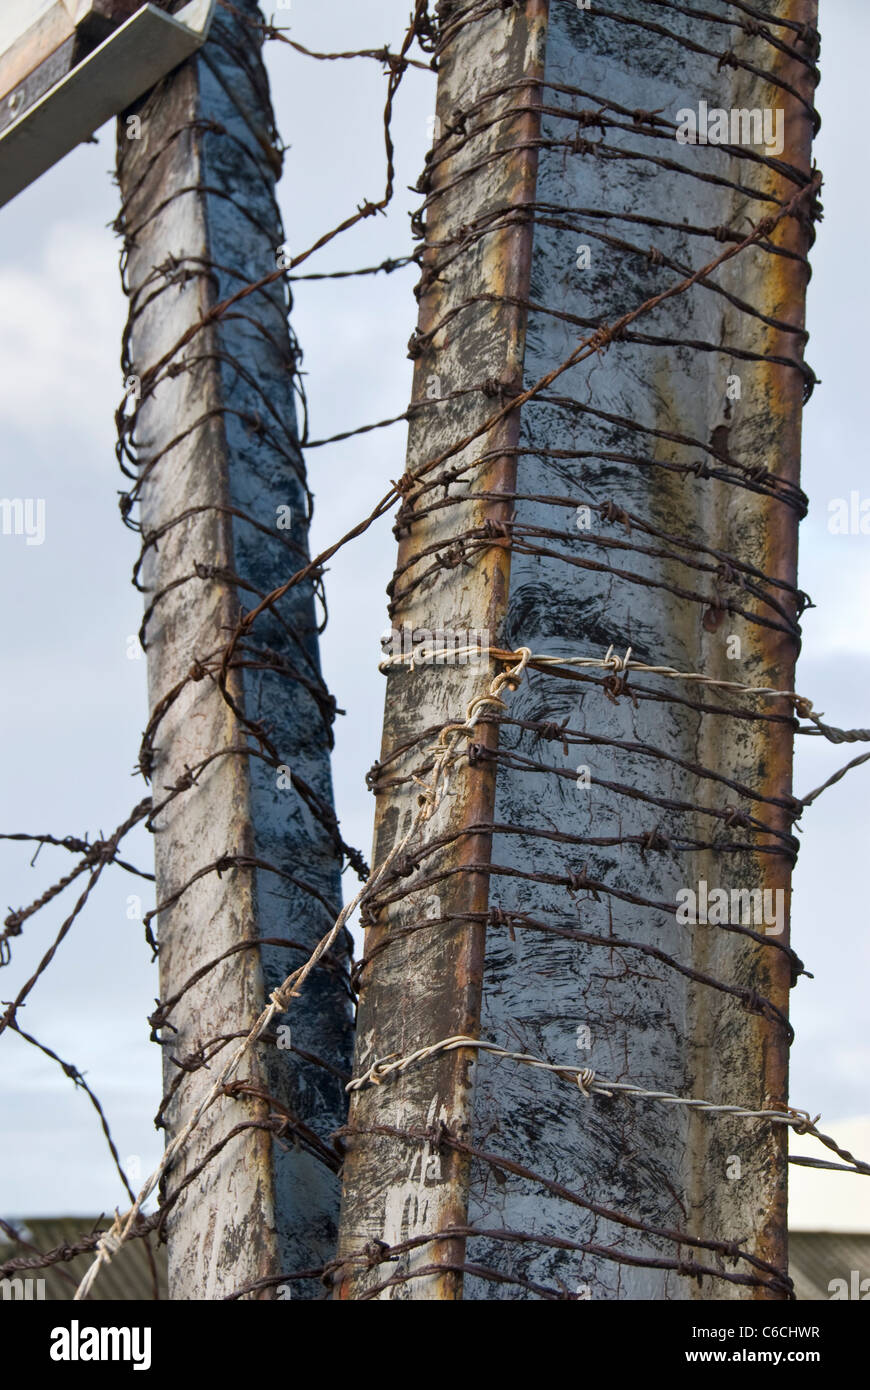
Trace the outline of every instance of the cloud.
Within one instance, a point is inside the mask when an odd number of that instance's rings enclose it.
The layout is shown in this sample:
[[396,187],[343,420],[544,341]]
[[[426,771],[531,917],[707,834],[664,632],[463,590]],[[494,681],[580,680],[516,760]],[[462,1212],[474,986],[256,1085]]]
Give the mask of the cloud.
[[[117,268],[117,246],[110,231],[73,220],[62,220],[47,227],[36,265],[32,254],[0,269],[0,303],[4,304],[0,325],[0,426],[30,433],[38,421],[40,430],[62,432],[66,438],[106,439],[107,424],[106,400],[122,395],[120,365],[113,374],[105,349],[106,342],[119,342],[126,311]],[[91,450],[82,448],[77,462],[86,464]]]
[[[789,1172],[789,1228],[795,1230],[870,1232],[870,1189],[865,1193],[867,1179],[825,1170],[815,1170],[791,1164]],[[831,1134],[840,1145],[865,1161],[870,1153],[870,1116],[865,1115],[842,1121],[821,1124],[822,1131]],[[789,1147],[791,1154],[840,1161],[837,1156],[821,1147],[818,1142],[791,1133]]]

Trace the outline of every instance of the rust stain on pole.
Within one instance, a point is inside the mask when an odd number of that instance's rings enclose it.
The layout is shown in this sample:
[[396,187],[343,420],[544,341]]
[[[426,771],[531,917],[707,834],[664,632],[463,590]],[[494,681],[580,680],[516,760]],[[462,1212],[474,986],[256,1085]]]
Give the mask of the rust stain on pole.
[[[774,361],[752,363],[751,376],[737,363],[734,369],[743,372],[744,398],[722,422],[733,455],[767,468],[796,489],[800,483],[800,450],[804,379],[795,369]],[[789,1041],[782,1024],[760,1016],[746,1016],[733,1059],[721,1045],[723,1012],[719,1003],[698,991],[692,1016],[699,1093],[721,1090],[732,1060],[751,1102],[777,1109],[788,1104]],[[722,277],[769,316],[803,331],[808,268],[803,261],[812,243],[810,206],[798,217],[781,223],[775,240],[794,257],[753,254],[752,261],[732,263],[731,276]],[[750,559],[770,578],[797,587],[798,519],[794,509],[775,497],[756,497],[725,509],[715,522],[721,548]],[[785,1270],[788,1264],[788,1129],[771,1125],[756,1140],[764,1176],[756,1191],[758,1219],[752,1247],[757,1256]],[[788,799],[792,791],[793,708],[784,700],[770,702],[769,711],[784,720],[742,737],[732,745],[731,759],[763,796]],[[788,1016],[792,974],[787,955],[758,945],[698,951],[698,962],[708,968],[728,954],[731,971]],[[794,689],[798,644],[789,634],[744,624],[740,626],[743,648],[740,678],[782,689]],[[788,163],[810,177],[813,118],[797,96],[770,85],[765,99],[783,112]],[[692,1160],[687,1174],[700,1227],[709,1204],[710,1135],[701,1117],[692,1118]],[[760,354],[803,359],[802,341],[786,331],[754,321],[742,344]],[[767,891],[782,893],[786,911],[780,943],[790,945],[791,864],[780,856],[770,855],[759,881]],[[779,82],[790,84],[811,109],[815,87],[805,66],[774,48],[769,65]],[[764,815],[773,833],[759,838],[759,844],[774,845],[776,835],[793,833],[793,817],[781,806],[767,805]],[[818,15],[817,0],[795,0],[784,7],[781,18],[814,29]],[[772,197],[785,202],[794,192],[794,182],[767,167],[760,181]],[[705,655],[711,674],[733,679],[735,663],[724,659],[712,640]],[[731,1184],[736,1205],[729,1204],[727,1187],[721,1195],[720,1216],[739,1223],[741,1185],[754,1179],[746,1177]],[[731,1141],[716,1148],[716,1163],[732,1149],[739,1159],[745,1141],[738,1125],[721,1126]],[[751,78],[745,83],[753,98],[737,83],[732,97],[734,106],[758,105],[759,85]],[[719,750],[716,729],[708,727],[705,745],[713,766]],[[782,590],[782,605],[793,621],[800,617],[793,597]],[[750,58],[747,38],[733,46],[738,57]],[[758,1288],[755,1298],[785,1297]],[[700,1296],[712,1296],[706,1284]]]
[[[679,892],[722,883],[742,896],[790,890],[791,710],[774,710],[781,723],[730,714],[732,697],[711,690],[704,709],[657,677],[615,693],[532,671],[509,703],[510,737],[480,732],[481,760],[459,777],[433,847],[379,888],[368,936],[355,1070],[466,1030],[522,1052],[576,1063],[574,1025],[595,1039],[588,1063],[602,1076],[752,1110],[785,1103],[791,963],[776,942],[678,917]],[[469,555],[454,539],[487,517],[446,485],[443,509],[429,490],[402,541],[393,593],[395,619],[423,629],[487,625],[497,645],[572,657],[631,647],[637,660],[743,684],[793,688],[795,596],[775,586],[795,583],[797,518],[782,492],[798,480],[802,336],[806,265],[754,245],[684,296],[667,299],[597,358],[565,372],[556,388],[528,402],[486,456],[513,503],[498,506],[510,534]],[[659,295],[763,217],[809,175],[810,116],[783,81],[811,100],[812,78],[800,59],[724,17],[685,21],[630,0],[614,11],[515,6],[460,22],[447,6],[451,50],[440,73],[439,112],[447,117],[428,205],[427,242],[441,255],[453,228],[477,229],[425,298],[408,471],[465,437],[485,417],[473,404],[485,376],[542,378],[590,332]],[[373,1239],[390,1245],[456,1224],[515,1233],[513,1246],[497,1234],[421,1248],[384,1266],[348,1263],[339,1296],[363,1297],[392,1275],[389,1298],[515,1297],[585,1279],[594,1298],[714,1298],[778,1296],[785,1263],[786,1136],[774,1125],[645,1104],[576,1104],[553,1083],[507,1061],[445,1054],[353,1098],[339,1252],[347,1261]],[[452,667],[390,673],[377,816],[377,861],[409,827],[416,789],[405,780],[431,733],[487,687]],[[498,100],[531,73],[544,90],[536,161],[510,196],[534,203],[534,238],[517,240],[513,280],[481,218],[503,203],[491,142],[504,129]],[[674,141],[678,109],[702,101],[747,115],[782,106],[787,126],[783,161]],[[654,1226],[707,1242],[741,1237],[773,1276],[764,1287],[729,1281],[730,1268],[692,1280],[661,1256],[674,1252]],[[512,1179],[480,1157],[462,1168],[453,1149],[401,1137],[442,1121],[473,1146],[494,1148],[515,1166]],[[535,1174],[548,1174],[601,1203],[609,1215],[551,1201]],[[810,223],[797,221],[777,231],[776,244],[804,254]],[[570,513],[581,500],[603,508],[593,531],[578,537]],[[587,798],[570,790],[578,750],[593,771]],[[450,120],[474,134],[448,162]],[[634,516],[642,532],[619,540],[620,513]],[[490,920],[486,934],[458,921],[463,912]],[[595,255],[575,265],[577,237],[591,241]],[[524,62],[509,61],[517,32],[526,32]],[[803,23],[816,17],[809,2],[786,8]],[[555,730],[565,726],[575,743],[560,756]],[[565,1238],[577,1242],[573,1258],[554,1253]],[[504,339],[519,323],[518,360]],[[759,493],[754,479],[766,468],[774,481]],[[469,471],[483,491],[493,476]]]
[[[336,838],[328,754],[333,706],[320,676],[313,588],[299,585],[245,632],[228,684],[235,711],[221,697],[214,667],[252,596],[275,590],[307,557],[308,498],[294,408],[295,347],[288,328],[286,286],[278,281],[249,296],[242,311],[202,325],[210,311],[242,286],[269,276],[284,238],[274,192],[277,152],[252,0],[238,0],[232,13],[221,9],[206,47],[150,93],[138,108],[140,139],[119,122],[119,170],[130,320],[125,341],[125,370],[142,391],[133,434],[138,471],[151,709],[163,709],[150,747],[155,802],[165,803],[155,821],[161,995],[178,1001],[158,1015],[167,1097],[162,1115],[171,1140],[211,1086],[228,1044],[249,1032],[271,994],[330,927],[339,907],[341,854]],[[333,1255],[337,1229],[339,1152],[327,1140],[342,1121],[352,1025],[346,939],[313,973],[291,1015],[248,1053],[229,1093],[207,1111],[168,1175],[168,1194],[182,1192],[168,1215],[170,1291],[174,1299],[217,1299],[261,1278],[319,1266]],[[290,1284],[293,1299],[325,1296],[315,1280]],[[173,799],[166,791],[184,783],[189,768],[197,779]],[[150,390],[149,369],[165,358],[167,366]],[[280,766],[262,752],[271,743]]]
[[[434,926],[424,934],[391,946],[376,977],[363,976],[358,1018],[357,1067],[388,1051],[408,1049],[437,1037],[478,1032],[486,926],[461,920],[466,914],[488,910],[488,875],[459,871],[449,878],[428,907]],[[493,413],[501,387],[507,397],[521,390],[525,343],[525,311],[506,302],[477,311],[476,351],[470,354],[464,332],[449,325],[416,362],[413,398],[419,412],[411,426],[408,457],[410,475],[450,439],[460,421],[463,431]],[[372,1237],[398,1239],[419,1229],[462,1225],[467,1211],[468,1159],[454,1152],[436,1155],[411,1149],[398,1165],[382,1138],[351,1138],[344,1168],[344,1212],[339,1253],[346,1256]],[[425,268],[439,259],[438,245],[487,208],[504,206],[519,211],[535,196],[537,117],[535,87],[527,87],[507,102],[506,119],[455,158],[440,159],[430,185]],[[496,74],[508,83],[541,78],[547,1],[538,0],[476,27],[471,43],[464,34],[441,57],[437,112],[444,148],[450,149],[449,127],[458,106],[468,104],[468,63],[489,82]],[[471,571],[449,570],[425,591],[395,603],[394,628],[487,632],[494,642],[506,609],[511,552],[505,545],[484,550]],[[423,731],[452,715],[464,719],[466,703],[488,686],[489,660],[482,665],[410,673],[395,671],[389,676],[382,757],[410,738],[416,741],[402,768],[419,760]],[[458,1132],[467,1133],[474,1058],[458,1050],[439,1059],[424,1079],[411,1075],[385,1096],[363,1092],[352,1098],[349,1125],[363,1128],[397,1112],[408,1125],[445,1119]],[[422,295],[418,333],[430,334],[448,311],[475,290],[520,300],[527,296],[533,231],[532,220],[519,218],[490,238],[474,270],[452,268]],[[493,820],[495,768],[458,776],[449,824],[460,835],[442,861],[446,870],[489,862],[490,836],[462,834],[464,828]],[[478,446],[490,457],[474,474],[476,490],[498,493],[514,489],[519,421],[510,416]],[[463,1241],[434,1242],[419,1262],[444,1270],[414,1281],[400,1296],[433,1299],[461,1298]],[[404,789],[379,791],[375,833],[375,866],[404,831],[412,802]],[[409,903],[383,911],[366,932],[366,957],[380,953],[391,936],[426,908],[413,893]],[[412,523],[400,540],[397,567],[411,566],[444,531],[438,513]],[[462,505],[460,526],[472,528],[509,521],[511,502],[471,500]],[[472,159],[513,146],[517,148],[472,182],[464,172]],[[367,1279],[351,1271],[337,1289],[340,1298],[358,1297]],[[430,404],[463,384],[475,391],[470,402]],[[480,743],[495,747],[497,728],[480,730]],[[490,395],[480,390],[487,377],[495,378]]]
[[[771,414],[780,443],[777,458],[777,473],[796,488],[800,485],[801,431],[803,384],[797,372],[772,363],[769,370],[769,394]],[[788,1265],[788,1131],[781,1127],[771,1135],[776,1171],[781,1178],[776,1195],[761,1226],[757,1254],[785,1269]],[[762,304],[765,311],[804,330],[808,270],[801,260],[779,257],[767,279]],[[797,587],[798,527],[793,510],[769,501],[765,517],[766,554],[763,563],[765,572]],[[760,788],[769,796],[788,794],[792,788],[793,736],[784,725],[769,734],[769,756],[761,766]],[[789,161],[809,176],[812,168],[812,120],[799,99],[785,91],[782,95]],[[789,1055],[785,1035],[768,1024],[763,1030],[762,1055],[766,1095],[777,1105],[787,1103]],[[770,683],[793,690],[798,644],[771,633],[766,647]],[[787,1014],[792,981],[789,965],[783,954],[773,952],[765,993]],[[801,257],[807,257],[812,241],[810,207],[802,218],[787,221],[781,235],[781,245]],[[815,89],[807,69],[782,55],[776,69],[812,108]],[[792,0],[782,16],[814,31],[818,21],[818,0]],[[775,860],[770,885],[782,890],[790,910],[792,873],[785,863]],[[795,353],[795,341],[783,332],[771,332],[771,354]],[[782,811],[770,817],[775,828],[785,832],[793,830],[792,818]],[[772,178],[772,185],[779,198],[789,197],[790,189],[785,178]],[[785,701],[776,703],[777,712],[792,714]],[[783,942],[791,944],[790,911]],[[796,604],[788,605],[796,617]]]

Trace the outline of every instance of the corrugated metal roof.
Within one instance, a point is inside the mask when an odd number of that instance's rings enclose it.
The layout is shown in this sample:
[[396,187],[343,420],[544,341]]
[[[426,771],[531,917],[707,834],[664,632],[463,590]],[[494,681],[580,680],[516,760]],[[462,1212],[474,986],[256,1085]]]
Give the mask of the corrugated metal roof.
[[812,1232],[801,1231],[789,1233],[790,1273],[794,1281],[797,1298],[801,1300],[829,1300],[831,1296],[830,1284],[833,1279],[843,1279],[851,1289],[852,1271],[857,1271],[857,1280],[870,1279],[870,1233],[853,1234],[836,1232]]
[[[159,1246],[153,1233],[146,1239],[139,1239],[124,1246],[101,1271],[89,1299],[95,1301],[125,1300],[130,1301],[150,1300],[154,1297],[152,1275],[146,1244],[150,1247],[156,1267],[159,1297],[165,1300],[168,1296],[166,1245]],[[77,1243],[84,1234],[108,1229],[112,1222],[84,1217],[18,1219],[9,1223],[42,1253]],[[44,1296],[46,1301],[66,1301],[72,1299],[76,1287],[92,1261],[92,1254],[83,1254],[41,1270],[21,1270],[19,1277],[45,1281]],[[0,1231],[0,1263],[32,1252],[20,1246],[13,1246]],[[34,1300],[40,1290],[35,1283],[30,1291]]]

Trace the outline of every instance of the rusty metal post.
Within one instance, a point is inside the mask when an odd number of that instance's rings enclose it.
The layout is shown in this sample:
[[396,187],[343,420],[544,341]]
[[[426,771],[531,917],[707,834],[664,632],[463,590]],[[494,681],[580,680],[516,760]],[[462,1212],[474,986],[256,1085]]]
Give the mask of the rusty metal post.
[[[221,653],[243,614],[306,562],[310,503],[297,436],[294,396],[295,346],[288,329],[286,284],[273,282],[204,325],[203,317],[237,290],[274,272],[283,236],[274,190],[281,163],[256,28],[248,22],[261,16],[252,0],[219,11],[208,44],[118,122],[125,284],[131,307],[122,365],[136,410],[132,438],[144,557],[142,569],[152,726],[146,752],[156,804],[167,803],[155,819],[161,995],[168,1004],[157,1012],[169,1103],[163,1114],[170,1139],[182,1127],[215,1073],[198,1064],[249,1031],[269,995],[329,928],[340,905],[341,844],[334,817],[328,755],[334,708],[319,671],[314,589],[301,585],[252,626],[239,645],[225,702],[217,685]],[[316,1267],[332,1256],[336,1237],[339,1156],[327,1137],[342,1121],[352,1023],[346,942],[312,977],[298,1006],[234,1079],[234,1093],[208,1111],[166,1184],[169,1195],[194,1174],[169,1216],[170,1290],[174,1299],[216,1299],[254,1281]],[[278,1297],[322,1297],[318,1282],[290,1283]],[[238,1125],[238,1131],[197,1176],[196,1167]],[[190,768],[196,783],[173,797],[166,789],[184,785]]]
[[[388,949],[363,982],[356,1052],[356,1071],[386,1052],[410,1050],[433,1039],[478,1029],[485,944],[483,927],[450,920],[455,900],[471,910],[487,910],[487,874],[461,873],[442,890],[412,895],[367,931],[366,956],[376,952],[390,934],[431,916],[434,927]],[[414,400],[421,408],[409,436],[408,471],[475,429],[491,415],[500,390],[512,391],[521,376],[525,349],[525,313],[508,302],[483,305],[471,333],[456,334],[436,357],[420,356],[414,375]],[[467,1206],[468,1161],[386,1138],[364,1143],[352,1140],[345,1170],[341,1254],[373,1237],[393,1243],[410,1233],[464,1223]],[[515,101],[510,119],[495,125],[473,153],[498,155],[473,185],[464,177],[469,155],[438,165],[437,184],[457,181],[456,191],[436,203],[426,228],[429,245],[447,240],[469,213],[505,206],[521,209],[534,191],[536,117],[528,111],[534,93],[527,89]],[[442,571],[431,590],[395,604],[394,629],[499,632],[506,616],[510,557],[504,547],[494,546],[476,570]],[[507,83],[521,81],[536,68],[546,5],[538,3],[515,25],[498,12],[471,29],[457,49],[445,52],[439,74],[437,119],[443,131],[467,96],[468,73],[479,68]],[[489,663],[438,666],[390,675],[383,739],[384,758],[410,738],[415,743],[411,758],[384,772],[403,771],[415,761],[422,732],[463,711],[486,679]],[[472,1094],[468,1056],[458,1052],[439,1059],[425,1075],[411,1076],[387,1096],[361,1095],[352,1106],[352,1123],[447,1120],[462,1133],[470,1130]],[[528,281],[532,226],[518,216],[486,241],[467,276],[434,281],[422,300],[419,331],[427,334],[445,314],[475,292],[522,296]],[[416,787],[401,784],[378,796],[374,857],[377,864],[405,831],[416,810]],[[462,1280],[454,1271],[462,1242],[446,1241],[421,1252],[416,1263],[446,1267],[413,1283],[414,1297],[451,1299],[461,1296]],[[492,456],[476,474],[481,490],[512,491],[515,482],[515,421],[487,441]],[[457,831],[491,819],[495,776],[485,770],[461,785],[450,820]],[[456,519],[435,512],[423,529],[410,526],[400,540],[398,566],[409,566],[425,547],[446,542]],[[444,855],[444,867],[457,868],[489,859],[488,835],[459,837]],[[463,529],[509,518],[511,507],[497,502],[468,501],[457,524]],[[465,388],[469,394],[433,407],[426,402]],[[351,1296],[352,1285],[345,1281],[340,1296]],[[489,395],[478,388],[489,381]]]
[[[604,675],[528,671],[500,727],[486,721],[421,854],[409,853],[370,904],[354,1071],[460,1033],[656,1090],[764,1109],[787,1100],[788,924],[776,938],[679,921],[680,890],[790,891],[792,707],[646,677],[604,689]],[[792,690],[797,641],[796,551],[804,302],[812,208],[808,197],[794,218],[637,322],[604,352],[576,366],[454,458],[437,491],[408,481],[391,611],[396,630],[487,630],[495,647],[567,657],[631,651],[636,660],[754,686]],[[540,380],[591,334],[713,260],[810,183],[815,0],[782,0],[769,22],[696,16],[668,3],[524,0],[499,7],[440,5],[439,123],[426,189],[426,245],[407,474],[412,477],[491,416],[499,401]],[[786,1270],[786,1150],[782,1127],[638,1101],[577,1100],[559,1080],[469,1049],[444,1053],[352,1098],[343,1188],[338,1295],[417,1298],[525,1298],[546,1287],[558,1297],[663,1298],[779,1296],[779,1279],[732,1283],[734,1263],[662,1237],[663,1228],[708,1242],[737,1239],[776,1271]],[[409,827],[419,787],[408,779],[443,721],[460,719],[498,667],[493,663],[390,669],[377,793],[376,865]],[[678,142],[681,112],[715,109],[777,119],[783,149]],[[543,1182],[557,1182],[639,1227],[559,1199]],[[371,1240],[391,1245],[452,1230],[381,1265]],[[678,1265],[690,1255],[723,1273],[689,1280]],[[480,1151],[500,1154],[513,1169],[482,1160]]]

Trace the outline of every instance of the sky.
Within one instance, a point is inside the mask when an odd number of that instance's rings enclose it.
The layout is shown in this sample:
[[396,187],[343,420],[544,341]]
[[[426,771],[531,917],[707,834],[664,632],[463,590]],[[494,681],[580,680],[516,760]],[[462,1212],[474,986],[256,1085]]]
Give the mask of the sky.
[[[0,830],[95,836],[114,829],[145,790],[131,772],[147,715],[144,661],[128,658],[128,639],[140,626],[140,597],[129,584],[136,539],[120,522],[113,414],[122,393],[120,339],[126,311],[118,274],[113,122],[0,211],[0,497],[46,498],[45,543],[28,547],[21,536],[0,536],[3,641],[0,689]],[[812,503],[800,533],[800,583],[818,606],[807,613],[796,687],[838,727],[870,726],[870,535],[833,534],[828,526],[832,502],[870,494],[866,454],[866,375],[855,328],[870,312],[870,287],[864,270],[868,204],[863,125],[855,116],[867,82],[861,68],[870,42],[870,8],[860,0],[822,0],[822,127],[815,153],[826,179],[808,303],[809,359],[822,381],[804,415],[803,485]],[[793,991],[792,1103],[824,1117],[822,1126],[866,1158],[870,1150],[870,1047],[866,1003],[870,952],[865,909],[869,766],[852,772],[805,813],[793,903],[793,944],[815,976]],[[22,1013],[22,1025],[79,1067],[105,1104],[120,1151],[135,1181],[156,1166],[161,1144],[151,1122],[160,1092],[159,1054],[144,1023],[157,993],[157,979],[130,894],[150,908],[149,886],[114,870],[101,884]],[[278,196],[291,249],[305,247],[366,199],[381,197],[383,77],[377,62],[317,63],[273,42],[265,51],[279,128],[289,148]],[[414,267],[394,275],[296,285],[293,327],[302,344],[314,439],[402,412],[409,398],[412,374],[405,347],[415,321]],[[0,1146],[0,1214],[14,1217],[109,1211],[124,1199],[88,1099],[50,1062],[9,1033],[0,1040],[0,1128],[15,1141]],[[388,517],[332,560],[326,579],[331,621],[321,645],[325,677],[346,715],[339,719],[333,773],[345,839],[369,853],[373,804],[363,779],[379,748],[384,682],[376,667],[395,544]],[[403,425],[307,453],[315,510],[311,540],[315,552],[341,534],[405,467]],[[369,265],[411,250],[407,215],[420,198],[408,191],[423,164],[435,78],[411,71],[396,104],[397,196],[390,217],[366,220],[305,267],[325,271]],[[289,13],[275,5],[275,20],[306,46],[323,49],[398,46],[409,0],[295,0]],[[792,1168],[792,1226],[870,1231],[870,1183]],[[30,869],[30,847],[0,844],[3,904],[24,906],[73,864],[63,850],[45,849]],[[0,997],[8,1000],[32,971],[72,902],[72,890],[29,923],[0,979]],[[856,751],[799,738],[794,791],[800,796],[818,785]],[[150,869],[151,838],[142,832],[126,842],[126,856]]]

